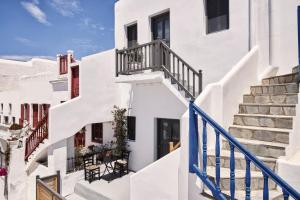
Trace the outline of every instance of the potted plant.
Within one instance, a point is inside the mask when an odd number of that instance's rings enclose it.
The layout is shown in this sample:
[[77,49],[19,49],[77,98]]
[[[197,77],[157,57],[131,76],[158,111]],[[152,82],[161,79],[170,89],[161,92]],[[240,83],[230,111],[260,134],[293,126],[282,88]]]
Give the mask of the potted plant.
[[120,155],[123,153],[121,152],[127,151],[127,122],[125,113],[128,110],[120,108],[116,106],[114,106],[114,110],[112,112],[113,116],[113,120],[114,119],[112,124],[113,126],[115,141],[115,153],[116,155]]
[[10,133],[13,135],[17,136],[19,138],[22,131],[22,128],[24,128],[20,125],[15,123],[11,125],[9,129]]

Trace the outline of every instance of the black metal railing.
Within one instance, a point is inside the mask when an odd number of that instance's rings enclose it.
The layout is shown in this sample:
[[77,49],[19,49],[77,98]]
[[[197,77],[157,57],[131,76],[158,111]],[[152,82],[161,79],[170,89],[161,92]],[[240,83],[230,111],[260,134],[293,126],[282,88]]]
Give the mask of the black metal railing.
[[77,156],[73,157],[67,158],[67,173],[70,173],[82,170],[84,169],[84,164],[83,160],[84,162],[83,156]]
[[159,40],[148,43],[130,48],[121,50],[116,50],[116,76],[123,75],[129,75],[141,72],[148,70],[157,71],[164,71],[165,77],[171,79],[172,84],[177,84],[179,90],[184,90],[186,96],[193,99],[197,97],[202,91],[202,70],[197,71],[188,64],[179,56],[167,46],[164,42]]

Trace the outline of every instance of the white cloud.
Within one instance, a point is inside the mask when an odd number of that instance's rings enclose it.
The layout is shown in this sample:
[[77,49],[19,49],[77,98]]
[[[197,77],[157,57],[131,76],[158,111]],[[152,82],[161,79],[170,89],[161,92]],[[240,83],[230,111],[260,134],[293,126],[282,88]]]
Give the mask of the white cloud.
[[99,50],[101,48],[91,40],[89,39],[84,39],[76,38],[71,40],[72,44],[73,46],[74,44],[74,49],[77,49],[77,51],[91,52],[95,52]]
[[81,20],[83,22],[79,24],[82,28],[83,27],[91,29],[103,31],[107,29],[106,28],[100,24],[98,23],[94,23],[92,19],[88,18],[85,18]]
[[80,1],[78,0],[51,0],[50,5],[58,12],[62,15],[67,17],[71,17],[82,10],[80,6]]
[[0,59],[12,60],[23,61],[28,61],[32,59],[33,58],[38,58],[52,60],[56,60],[56,58],[51,56],[40,56],[24,55],[0,55]]
[[46,25],[50,25],[50,24],[47,20],[46,14],[34,3],[26,2],[21,2],[21,4],[32,16],[33,17],[39,21],[37,22],[39,22]]
[[15,40],[20,43],[27,46],[35,46],[34,42],[26,38],[22,37],[16,37]]

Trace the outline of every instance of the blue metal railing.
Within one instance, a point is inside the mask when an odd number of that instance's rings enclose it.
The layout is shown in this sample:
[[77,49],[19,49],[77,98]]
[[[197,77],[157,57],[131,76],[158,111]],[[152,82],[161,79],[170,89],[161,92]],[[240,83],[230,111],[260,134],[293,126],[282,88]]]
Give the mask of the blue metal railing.
[[[230,199],[235,200],[235,160],[234,151],[236,149],[245,156],[246,163],[245,184],[245,200],[251,200],[251,176],[250,163],[254,164],[257,168],[261,170],[264,180],[263,199],[265,200],[269,199],[269,193],[268,182],[270,178],[282,189],[284,200],[287,200],[290,196],[297,200],[300,200],[300,194],[280,177],[277,175],[255,156],[246,149],[233,137],[223,128],[191,101],[189,107],[189,173],[195,173],[211,191],[214,197],[219,200],[225,200],[226,198],[222,193],[220,187],[220,136],[222,136],[229,142],[230,148]],[[216,154],[216,172],[215,183],[207,176],[206,167],[207,169],[207,124],[209,124],[214,130],[216,134],[216,144],[215,148]],[[202,170],[199,166],[199,144],[198,119],[198,115],[202,120],[203,125],[202,134]]]

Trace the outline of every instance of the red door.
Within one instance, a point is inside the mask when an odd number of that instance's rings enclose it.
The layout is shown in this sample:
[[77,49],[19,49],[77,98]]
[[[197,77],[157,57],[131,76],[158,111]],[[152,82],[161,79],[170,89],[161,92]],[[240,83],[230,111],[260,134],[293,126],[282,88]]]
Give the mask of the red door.
[[38,122],[38,104],[32,104],[33,114],[33,127],[35,128],[37,126]]
[[25,121],[26,119],[29,124],[30,121],[30,105],[29,104],[25,104]]
[[72,69],[72,73],[71,88],[71,98],[75,98],[75,97],[79,96],[79,66],[74,67]]
[[74,141],[74,147],[76,148],[80,147],[84,147],[85,145],[85,133],[81,133],[79,132],[75,134]]
[[21,104],[21,116],[19,122],[20,125],[23,126],[24,116],[24,108],[25,110],[24,106],[25,108],[24,104]]

